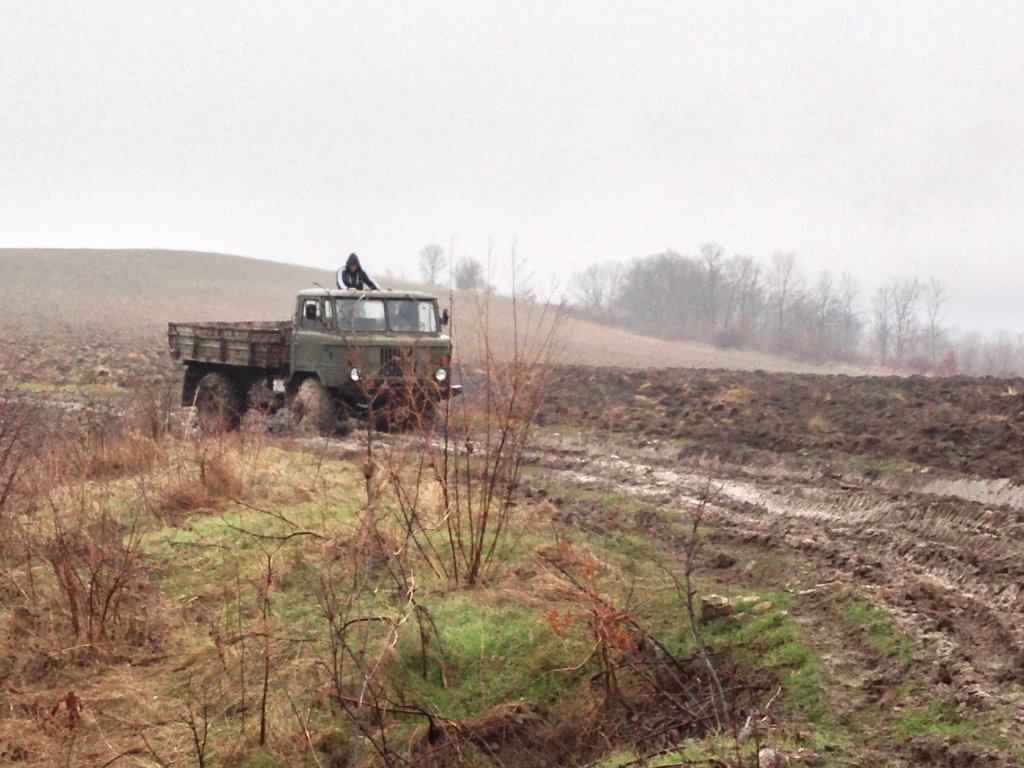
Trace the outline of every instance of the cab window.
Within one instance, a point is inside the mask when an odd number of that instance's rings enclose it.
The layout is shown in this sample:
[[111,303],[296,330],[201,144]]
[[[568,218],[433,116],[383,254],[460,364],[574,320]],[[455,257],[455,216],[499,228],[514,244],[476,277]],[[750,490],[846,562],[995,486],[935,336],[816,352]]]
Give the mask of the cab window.
[[386,324],[384,302],[380,300],[359,297],[337,299],[335,303],[337,312],[338,326],[342,331],[371,332],[386,330]]
[[387,301],[388,324],[391,331],[409,333],[433,333],[437,331],[437,319],[434,302],[411,299],[395,299]]
[[315,299],[308,299],[303,301],[300,311],[300,327],[304,329],[320,329],[323,325],[322,306],[320,301]]

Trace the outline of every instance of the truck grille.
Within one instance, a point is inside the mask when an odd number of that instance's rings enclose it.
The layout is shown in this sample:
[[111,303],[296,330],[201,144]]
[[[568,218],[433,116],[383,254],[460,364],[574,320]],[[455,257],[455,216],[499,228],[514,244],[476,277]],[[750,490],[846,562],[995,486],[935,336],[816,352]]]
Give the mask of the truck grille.
[[409,350],[404,351],[399,348],[389,347],[385,347],[380,350],[381,361],[380,370],[381,375],[385,377],[402,377],[414,372],[414,358]]

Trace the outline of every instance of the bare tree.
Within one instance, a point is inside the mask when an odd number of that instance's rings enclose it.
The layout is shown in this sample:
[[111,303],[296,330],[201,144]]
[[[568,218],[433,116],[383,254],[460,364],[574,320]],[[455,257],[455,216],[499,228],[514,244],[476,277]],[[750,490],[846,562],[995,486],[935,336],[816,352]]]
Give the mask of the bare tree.
[[917,322],[916,311],[922,288],[920,281],[916,277],[894,281],[891,288],[891,300],[893,343],[898,364],[902,366],[906,352],[912,341]]
[[872,303],[872,311],[874,327],[874,333],[878,352],[879,364],[884,366],[888,360],[889,348],[892,333],[891,322],[891,298],[889,286],[883,286],[878,289]]
[[761,269],[752,256],[738,257],[744,261],[741,273],[742,287],[740,294],[738,323],[742,326],[750,344],[755,344],[757,340],[758,327],[764,324],[765,319],[763,315],[764,305],[764,290],[761,284],[762,273]]
[[638,329],[665,338],[681,338],[696,335],[700,321],[702,281],[700,268],[696,261],[672,251],[662,253],[634,260],[623,272],[615,293],[614,306],[621,317]]
[[700,246],[701,259],[705,273],[705,284],[704,289],[701,293],[704,323],[709,326],[715,326],[717,319],[719,298],[718,291],[721,275],[721,262],[724,251],[721,245],[714,243],[706,243]]
[[1000,331],[995,338],[984,345],[983,352],[984,360],[983,365],[985,374],[1001,377],[1013,376],[1019,368],[1015,345],[1010,335],[1004,331]]
[[[874,349],[881,364],[903,364],[927,346],[935,364],[942,362],[942,346],[945,342],[941,314],[948,295],[936,281],[926,284],[915,277],[888,281],[871,298],[869,307],[854,277],[847,272],[837,278],[825,271],[810,281],[801,274],[794,252],[775,252],[768,261],[738,254],[725,259],[721,245],[704,243],[697,254],[683,255],[673,250],[640,258],[616,268],[615,275],[606,274],[596,265],[575,276],[574,293],[586,309],[610,308],[621,321],[640,331],[665,338],[707,339],[720,346],[750,346],[784,354],[811,355],[819,359],[856,360],[863,344]],[[927,319],[922,313],[922,298],[926,300]]]
[[584,308],[594,312],[603,313],[609,310],[615,299],[622,273],[622,266],[616,262],[598,265],[591,265],[575,276],[572,288],[573,292]]
[[772,300],[775,305],[776,315],[776,338],[778,343],[783,343],[787,340],[786,314],[793,300],[793,295],[797,278],[795,253],[789,252],[778,252],[773,255],[769,278]]
[[930,356],[933,363],[937,362],[938,354],[938,348],[945,332],[941,325],[944,305],[948,299],[945,289],[939,281],[933,277],[929,281],[925,291],[925,310],[927,326],[926,330]]
[[727,289],[724,310],[722,317],[722,329],[727,332],[731,331],[734,321],[742,322],[747,309],[746,304],[748,297],[749,284],[752,277],[756,280],[756,266],[752,256],[735,255],[724,267],[724,281]]
[[813,310],[814,336],[817,355],[822,358],[829,356],[831,344],[831,331],[839,306],[839,302],[834,290],[832,276],[826,271],[822,271],[819,275],[811,297]]
[[851,359],[853,351],[857,348],[862,325],[859,312],[856,307],[859,290],[853,277],[850,273],[846,272],[841,276],[840,293],[842,336],[842,357],[847,360]]
[[482,287],[484,283],[483,268],[481,264],[478,260],[471,258],[464,258],[455,264],[453,275],[456,289],[473,289]]
[[443,250],[438,244],[430,244],[423,248],[420,253],[420,270],[425,282],[429,284],[435,284],[439,276],[448,266]]
[[968,333],[960,338],[957,344],[957,355],[960,369],[964,374],[974,375],[981,374],[984,340],[980,333],[974,331]]

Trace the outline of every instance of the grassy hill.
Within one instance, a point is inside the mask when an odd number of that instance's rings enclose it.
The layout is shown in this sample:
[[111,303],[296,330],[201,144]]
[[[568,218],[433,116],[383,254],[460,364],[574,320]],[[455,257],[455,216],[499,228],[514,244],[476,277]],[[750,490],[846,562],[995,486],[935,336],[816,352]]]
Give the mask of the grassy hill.
[[[77,362],[101,369],[118,367],[119,348],[128,343],[136,354],[162,357],[167,321],[277,319],[291,316],[296,291],[317,284],[333,287],[334,275],[327,271],[223,254],[162,250],[84,250],[0,249],[0,330],[15,343],[7,352],[26,357],[42,343],[47,349],[69,345],[80,351]],[[628,367],[688,367],[810,372],[822,369],[755,352],[718,349],[706,344],[658,340],[570,316],[563,321],[560,362]],[[457,291],[453,309],[453,333],[464,358],[472,358],[481,321],[481,298]],[[506,297],[491,297],[489,307],[492,336],[499,345],[512,345],[512,301]],[[536,312],[538,308],[520,305],[521,313]]]

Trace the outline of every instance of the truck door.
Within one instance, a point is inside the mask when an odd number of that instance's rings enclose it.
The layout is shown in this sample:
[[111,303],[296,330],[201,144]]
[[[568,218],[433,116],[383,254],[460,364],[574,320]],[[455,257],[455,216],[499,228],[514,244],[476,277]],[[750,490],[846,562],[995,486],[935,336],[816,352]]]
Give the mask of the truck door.
[[325,303],[322,298],[303,297],[298,301],[292,347],[292,370],[296,372],[318,372],[320,366],[324,335],[330,330],[329,320],[330,302]]

